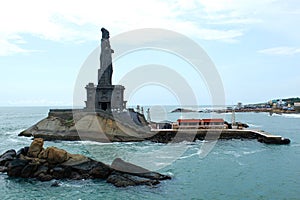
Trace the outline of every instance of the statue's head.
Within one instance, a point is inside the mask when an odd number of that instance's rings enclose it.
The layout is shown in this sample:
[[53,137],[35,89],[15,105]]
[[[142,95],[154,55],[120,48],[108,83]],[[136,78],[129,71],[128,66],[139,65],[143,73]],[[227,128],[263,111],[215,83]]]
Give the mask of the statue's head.
[[104,28],[101,28],[102,35],[102,39],[109,39],[110,35],[109,37],[109,31]]

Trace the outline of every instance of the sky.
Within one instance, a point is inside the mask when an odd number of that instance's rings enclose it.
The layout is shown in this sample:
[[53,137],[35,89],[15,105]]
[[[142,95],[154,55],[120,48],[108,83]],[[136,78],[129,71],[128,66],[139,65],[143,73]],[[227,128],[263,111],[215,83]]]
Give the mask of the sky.
[[[31,0],[23,1],[1,1],[0,12],[0,106],[69,106],[73,104],[74,89],[86,60],[93,51],[99,47],[101,36],[100,28],[104,27],[110,31],[112,41],[121,34],[139,29],[152,28],[172,31],[185,36],[195,42],[203,49],[212,61],[222,82],[226,104],[265,102],[272,99],[300,96],[300,4],[298,0],[161,0],[93,1],[35,1]],[[113,83],[117,84],[134,68],[146,65],[163,65],[182,75],[192,89],[198,105],[210,105],[212,101],[211,92],[205,80],[206,77],[196,76],[194,72],[180,56],[164,51],[152,49],[140,49],[113,61],[114,65]],[[129,105],[172,104],[178,104],[177,96],[166,85],[155,83],[141,86],[133,92],[124,94]],[[97,71],[91,75],[91,81],[96,82]],[[141,74],[140,78],[147,78],[145,74]],[[118,51],[111,41],[113,50]],[[146,39],[156,40],[154,36]],[[82,104],[86,97],[82,96]],[[84,84],[81,92],[84,93]]]

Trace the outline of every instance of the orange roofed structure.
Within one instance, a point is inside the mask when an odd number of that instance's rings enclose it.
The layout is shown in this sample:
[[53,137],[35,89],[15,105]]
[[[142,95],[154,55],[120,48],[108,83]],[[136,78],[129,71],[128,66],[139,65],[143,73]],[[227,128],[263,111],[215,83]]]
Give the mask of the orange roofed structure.
[[211,128],[224,128],[225,124],[225,122],[224,120],[220,118],[215,118],[217,119],[178,119],[177,121],[179,128],[193,129],[197,128],[195,129],[204,128],[202,129]]

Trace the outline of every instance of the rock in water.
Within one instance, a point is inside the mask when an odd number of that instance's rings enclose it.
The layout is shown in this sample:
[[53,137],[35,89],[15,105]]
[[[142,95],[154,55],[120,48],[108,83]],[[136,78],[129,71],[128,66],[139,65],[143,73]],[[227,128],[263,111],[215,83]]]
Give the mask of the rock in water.
[[156,185],[160,183],[158,180],[153,180],[132,175],[128,174],[123,174],[119,172],[114,172],[108,177],[107,182],[110,183],[111,183],[118,187],[124,187],[142,185],[150,185],[148,186]]
[[103,179],[107,179],[110,174],[111,174],[112,170],[110,167],[100,162],[97,162],[97,163],[89,172],[90,175],[95,178]]
[[23,147],[25,148],[21,148],[21,149],[17,151],[16,155],[18,158],[22,155],[27,155],[29,150],[29,147]]
[[113,162],[111,166],[114,169],[118,171],[129,173],[140,174],[144,173],[148,173],[150,171],[146,169],[136,165],[126,162],[119,158],[116,158]]
[[34,164],[29,164],[27,165],[22,169],[21,173],[21,177],[24,178],[28,178],[32,176],[37,169],[38,167],[38,165]]
[[0,166],[0,173],[4,173],[7,172],[7,167],[4,166]]
[[9,161],[13,160],[16,156],[16,151],[12,149],[13,150],[9,150],[5,152],[5,153],[0,156],[0,165],[5,165],[6,162]]
[[49,168],[48,167],[44,165],[40,165],[35,173],[34,173],[33,177],[39,177],[40,174],[47,174]]
[[59,187],[59,183],[60,182],[56,181],[52,183],[51,186],[52,187]]
[[28,160],[18,159],[13,159],[15,160],[10,161],[7,168],[7,172],[8,176],[15,177],[21,177],[22,175],[22,171],[29,162]]
[[[17,154],[15,150],[9,150],[0,156],[0,172],[7,172],[8,176],[12,177],[33,178],[42,181],[49,181],[53,179],[74,179],[78,180],[83,179],[102,179],[118,187],[134,186],[139,185],[155,185],[160,183],[160,180],[170,179],[170,177],[154,172],[148,170],[133,164],[124,161],[118,158],[113,161],[112,166],[107,165],[103,163],[78,154],[71,154],[64,150],[54,147],[49,147],[44,150],[43,147],[43,139],[35,139],[29,147],[22,148]],[[54,186],[58,186],[55,183]]]
[[114,169],[120,172],[124,172],[127,173],[141,177],[150,179],[155,180],[162,180],[171,179],[171,177],[169,176],[163,175],[159,173],[150,171],[146,169],[139,166],[135,165],[131,163],[126,162],[119,158],[116,158],[113,162],[111,166]]
[[154,172],[152,172],[146,169],[131,163],[126,162],[119,158],[116,158],[113,162],[111,166],[115,171],[108,177],[107,182],[113,184],[118,187],[136,186],[139,185],[150,185],[150,186],[159,184],[161,179],[162,180],[171,179],[171,177],[167,176]]
[[30,157],[37,158],[40,152],[42,151],[44,142],[42,138],[35,138],[33,142],[31,144],[28,151],[27,155]]
[[46,159],[50,164],[59,164],[64,162],[68,160],[69,158],[68,154],[65,150],[54,147],[48,147],[47,149],[42,151],[39,155],[38,157],[42,159]]

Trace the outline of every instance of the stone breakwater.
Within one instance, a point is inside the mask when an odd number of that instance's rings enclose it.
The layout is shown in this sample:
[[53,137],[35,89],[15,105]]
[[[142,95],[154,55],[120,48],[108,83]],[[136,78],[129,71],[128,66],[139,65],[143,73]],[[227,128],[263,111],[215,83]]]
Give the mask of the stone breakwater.
[[269,144],[286,145],[291,143],[290,139],[279,136],[272,135],[263,131],[254,130],[248,129],[200,129],[196,131],[190,130],[184,130],[172,131],[168,130],[164,131],[160,131],[155,134],[151,137],[146,139],[155,142],[165,143],[172,142],[193,141],[198,140],[228,140],[232,139],[247,140],[251,140],[255,139],[259,142]]
[[17,151],[13,149],[7,151],[0,156],[0,173],[6,173],[10,177],[32,178],[41,181],[49,181],[53,179],[59,180],[64,179],[82,180],[83,179],[100,179],[119,187],[143,185],[153,186],[158,184],[163,180],[171,179],[170,176],[160,174],[156,172],[153,172],[138,166],[124,161],[117,157],[113,162],[111,166],[79,154],[71,154],[64,150],[54,147],[43,148],[44,142],[42,138],[36,138],[29,147],[25,147]]

